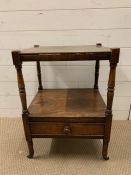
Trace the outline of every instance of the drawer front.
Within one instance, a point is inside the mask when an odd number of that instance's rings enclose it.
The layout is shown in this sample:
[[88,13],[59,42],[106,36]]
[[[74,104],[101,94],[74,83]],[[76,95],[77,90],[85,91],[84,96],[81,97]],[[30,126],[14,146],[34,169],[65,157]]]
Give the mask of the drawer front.
[[34,134],[51,135],[73,135],[71,136],[80,135],[103,135],[104,133],[104,124],[100,123],[71,123],[67,124],[63,123],[58,123],[42,122],[32,122],[30,123],[31,133]]

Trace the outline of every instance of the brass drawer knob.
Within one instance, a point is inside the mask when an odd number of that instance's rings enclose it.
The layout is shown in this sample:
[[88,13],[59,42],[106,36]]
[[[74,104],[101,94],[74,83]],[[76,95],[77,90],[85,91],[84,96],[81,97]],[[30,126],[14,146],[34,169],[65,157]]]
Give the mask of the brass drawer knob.
[[70,134],[71,130],[69,126],[64,126],[64,133],[66,134]]

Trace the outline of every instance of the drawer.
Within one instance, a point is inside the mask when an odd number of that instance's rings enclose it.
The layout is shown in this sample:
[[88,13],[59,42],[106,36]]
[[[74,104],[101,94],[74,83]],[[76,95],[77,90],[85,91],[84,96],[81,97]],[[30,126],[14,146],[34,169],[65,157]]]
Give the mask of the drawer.
[[53,122],[55,123],[47,122],[30,122],[30,125],[31,133],[35,135],[35,134],[37,135],[41,134],[42,135],[70,135],[75,136],[84,135],[104,135],[104,124],[102,123],[59,123]]

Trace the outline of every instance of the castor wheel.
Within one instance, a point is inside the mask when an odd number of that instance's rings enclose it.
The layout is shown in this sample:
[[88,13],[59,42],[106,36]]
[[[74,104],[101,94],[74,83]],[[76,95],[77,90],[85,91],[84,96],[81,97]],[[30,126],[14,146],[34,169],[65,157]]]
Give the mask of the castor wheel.
[[32,159],[33,158],[33,154],[29,154],[28,156],[27,154],[27,158]]
[[103,156],[104,161],[105,160],[109,160],[109,157],[107,156]]

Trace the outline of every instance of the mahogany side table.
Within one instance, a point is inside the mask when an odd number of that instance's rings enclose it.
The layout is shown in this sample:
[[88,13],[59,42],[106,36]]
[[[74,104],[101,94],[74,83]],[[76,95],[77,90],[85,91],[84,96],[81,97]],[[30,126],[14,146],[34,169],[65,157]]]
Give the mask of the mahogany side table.
[[[67,138],[76,138],[103,139],[103,145],[102,154],[104,159],[107,160],[109,159],[108,154],[108,146],[110,138],[111,127],[112,119],[112,107],[114,92],[116,67],[119,60],[119,55],[120,49],[118,48],[111,49],[111,48],[104,47],[100,44],[93,46],[57,46],[41,47],[36,45],[32,48],[19,51],[12,51],[13,62],[15,66],[17,74],[18,82],[19,93],[21,101],[22,107],[22,117],[26,140],[28,144],[29,153],[28,158],[33,158],[34,153],[33,144],[33,138],[56,138],[60,137]],[[95,80],[93,88],[73,89],[43,89],[41,76],[41,72],[40,61],[91,61],[96,59],[95,72]],[[28,108],[27,106],[26,94],[24,80],[22,72],[22,62],[28,62],[35,60],[38,74],[38,80],[39,84],[38,91]],[[105,104],[99,92],[98,88],[99,66],[100,60],[109,60],[110,64],[110,68],[108,84],[107,97],[107,103]]]

